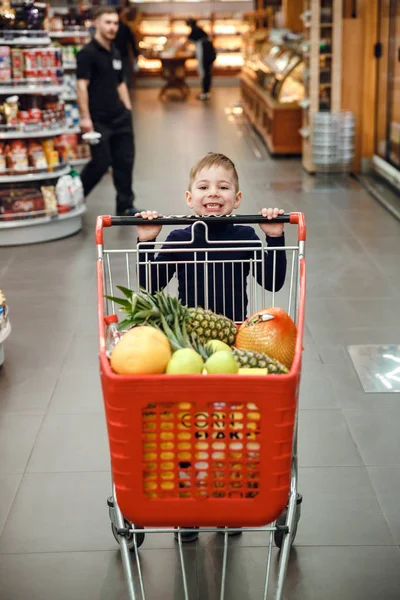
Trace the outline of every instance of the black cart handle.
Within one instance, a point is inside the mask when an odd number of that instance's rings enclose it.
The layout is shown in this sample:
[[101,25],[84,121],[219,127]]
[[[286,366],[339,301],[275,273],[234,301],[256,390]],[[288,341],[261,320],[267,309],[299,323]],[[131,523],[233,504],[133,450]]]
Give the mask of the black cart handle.
[[149,220],[142,217],[128,216],[115,216],[105,215],[97,217],[96,226],[96,242],[99,246],[103,244],[103,231],[104,227],[118,226],[157,225],[189,225],[198,222],[203,222],[207,224],[223,223],[240,224],[275,223],[289,223],[298,225],[298,237],[299,241],[305,241],[306,237],[306,228],[304,214],[299,212],[291,212],[282,214],[273,219],[269,219],[259,214],[219,216],[178,215],[162,216]]
[[146,219],[140,216],[127,216],[111,217],[111,225],[132,225],[134,226],[150,224],[153,225],[189,225],[199,221],[209,224],[221,223],[244,224],[253,224],[265,222],[286,223],[290,223],[290,213],[285,213],[273,219],[268,219],[259,214],[221,216],[215,215],[204,216],[194,215],[171,215],[167,216],[161,215],[158,218]]

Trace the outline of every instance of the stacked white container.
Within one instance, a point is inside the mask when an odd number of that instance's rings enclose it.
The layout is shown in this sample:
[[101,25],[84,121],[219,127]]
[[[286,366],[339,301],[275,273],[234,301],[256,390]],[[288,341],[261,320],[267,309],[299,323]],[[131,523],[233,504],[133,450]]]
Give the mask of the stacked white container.
[[354,156],[354,144],[355,122],[354,115],[350,112],[337,112],[339,113],[321,112],[316,113],[313,118],[312,135],[313,160],[317,172],[349,172]]

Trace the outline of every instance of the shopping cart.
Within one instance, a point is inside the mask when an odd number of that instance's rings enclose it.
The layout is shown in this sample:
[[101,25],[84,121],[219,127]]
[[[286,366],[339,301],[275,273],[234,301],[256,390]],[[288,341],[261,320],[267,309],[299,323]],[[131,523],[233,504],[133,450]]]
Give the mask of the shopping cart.
[[[300,379],[305,299],[305,221],[302,212],[281,215],[275,220],[297,225],[298,235],[294,245],[264,248],[262,241],[220,241],[214,227],[265,221],[260,215],[220,217],[159,217],[152,224],[188,226],[193,243],[139,243],[133,248],[104,248],[104,228],[136,225],[143,222],[140,218],[99,216],[96,224],[99,335],[100,341],[100,368],[110,448],[114,492],[108,501],[112,531],[120,546],[130,600],[145,599],[144,579],[138,550],[147,533],[177,533],[183,587],[181,598],[189,600],[188,585],[182,542],[182,532],[195,531],[195,526],[206,532],[223,532],[224,539],[220,599],[225,599],[228,582],[228,532],[265,532],[268,540],[268,552],[263,599],[268,597],[272,567],[273,539],[280,550],[274,599],[281,600],[291,547],[295,537],[300,516],[301,497],[297,492],[297,405]],[[139,285],[151,288],[160,283],[169,268],[167,293],[177,293],[177,274],[186,293],[184,281],[195,280],[195,298],[205,308],[212,308],[215,288],[232,284],[233,278],[242,276],[243,298],[248,297],[247,316],[264,307],[279,305],[289,313],[297,324],[297,335],[295,357],[289,373],[251,376],[225,375],[116,375],[111,369],[106,353],[105,315],[116,313],[117,305],[105,297],[118,295],[116,284],[136,290]],[[280,291],[265,289],[264,272],[266,258],[265,249],[269,254],[275,279],[278,252],[286,252],[288,266],[285,287]],[[119,246],[130,230],[120,230],[116,242]],[[163,261],[152,262],[162,246]],[[237,260],[238,247],[244,252],[242,260]]]

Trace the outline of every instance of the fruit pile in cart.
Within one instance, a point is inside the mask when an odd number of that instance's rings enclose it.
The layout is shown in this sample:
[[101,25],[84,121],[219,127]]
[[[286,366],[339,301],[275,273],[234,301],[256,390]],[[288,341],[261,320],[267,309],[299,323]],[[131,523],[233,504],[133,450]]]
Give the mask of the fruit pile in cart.
[[227,374],[254,375],[285,374],[289,372],[294,358],[297,329],[291,317],[280,307],[268,307],[256,312],[239,325],[228,318],[203,308],[186,306],[178,299],[169,295],[163,290],[152,294],[142,289],[135,291],[118,285],[122,297],[107,296],[107,299],[117,304],[124,318],[120,322],[115,314],[105,317],[107,328],[107,352],[114,373],[125,375],[163,374],[172,375],[197,374]]

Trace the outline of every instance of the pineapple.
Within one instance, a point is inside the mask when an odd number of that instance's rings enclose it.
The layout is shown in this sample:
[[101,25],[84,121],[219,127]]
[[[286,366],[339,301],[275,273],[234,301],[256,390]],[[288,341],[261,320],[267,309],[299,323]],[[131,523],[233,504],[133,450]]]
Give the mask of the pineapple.
[[[147,324],[162,330],[168,338],[173,351],[183,348],[192,348],[206,360],[213,352],[212,348],[206,343],[216,338],[232,347],[238,328],[234,322],[227,318],[200,307],[194,308],[189,308],[185,306],[177,299],[160,292],[153,295],[143,290],[136,293],[122,286],[118,286],[126,298],[106,297],[121,306],[121,311],[128,315],[119,325],[119,329],[129,329],[133,327]],[[239,367],[256,368],[267,368],[269,373],[287,373],[288,369],[277,360],[263,353],[243,349],[231,348]]]
[[127,314],[127,318],[119,324],[121,329],[127,329],[134,326],[147,324],[163,329],[162,317],[169,327],[180,328],[185,324],[189,335],[195,339],[201,344],[205,344],[208,340],[217,339],[231,346],[235,340],[238,329],[235,323],[228,318],[200,307],[190,308],[183,305],[179,299],[168,296],[162,292],[151,294],[142,289],[137,293],[122,286],[118,286],[126,298],[106,297],[121,306],[121,311]]
[[186,324],[188,333],[198,340],[200,344],[205,344],[208,340],[215,339],[222,341],[230,346],[234,343],[238,329],[234,322],[224,316],[216,314],[210,310],[206,310],[200,307],[195,308],[187,308],[188,316]]
[[267,368],[269,373],[284,374],[288,373],[288,369],[281,363],[277,360],[272,358],[266,354],[262,353],[233,348],[233,354],[240,368]]

